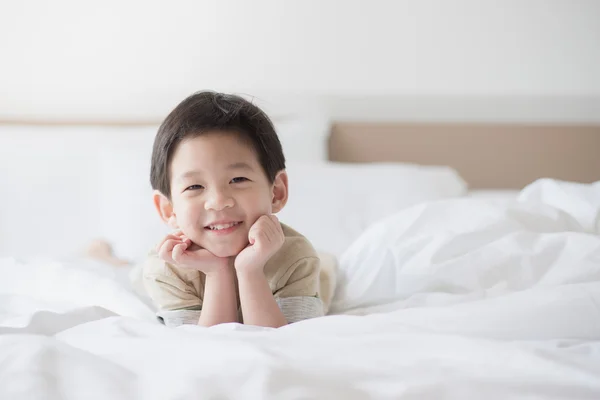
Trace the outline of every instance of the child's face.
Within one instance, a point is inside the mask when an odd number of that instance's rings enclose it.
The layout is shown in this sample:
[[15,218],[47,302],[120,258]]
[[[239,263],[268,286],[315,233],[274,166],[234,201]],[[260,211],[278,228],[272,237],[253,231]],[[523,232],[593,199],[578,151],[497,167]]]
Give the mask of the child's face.
[[284,172],[280,172],[274,183],[270,183],[252,146],[235,133],[216,132],[201,135],[184,141],[179,144],[172,158],[171,165],[171,200],[173,215],[170,221],[175,221],[178,228],[195,243],[219,257],[235,256],[248,245],[248,230],[260,216],[277,212],[283,207],[280,198],[279,187],[283,180],[287,197],[287,177]]

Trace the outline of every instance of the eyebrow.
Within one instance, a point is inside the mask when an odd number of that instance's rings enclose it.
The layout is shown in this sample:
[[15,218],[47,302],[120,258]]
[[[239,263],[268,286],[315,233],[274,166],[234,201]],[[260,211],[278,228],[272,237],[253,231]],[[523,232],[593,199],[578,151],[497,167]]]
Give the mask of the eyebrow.
[[251,171],[253,171],[253,168],[248,164],[244,162],[236,162],[238,163],[234,163],[227,166],[227,169],[241,169]]
[[188,171],[182,174],[178,177],[178,181],[181,181],[195,176],[202,175],[200,171],[196,171],[193,170],[189,171]]

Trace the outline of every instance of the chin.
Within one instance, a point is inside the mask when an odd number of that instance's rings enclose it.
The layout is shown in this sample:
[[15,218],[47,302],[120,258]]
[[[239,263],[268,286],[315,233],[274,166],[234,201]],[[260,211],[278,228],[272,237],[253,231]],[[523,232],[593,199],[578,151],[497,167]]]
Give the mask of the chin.
[[216,256],[219,257],[235,257],[245,248],[245,244],[243,245],[229,245],[207,246],[206,249]]

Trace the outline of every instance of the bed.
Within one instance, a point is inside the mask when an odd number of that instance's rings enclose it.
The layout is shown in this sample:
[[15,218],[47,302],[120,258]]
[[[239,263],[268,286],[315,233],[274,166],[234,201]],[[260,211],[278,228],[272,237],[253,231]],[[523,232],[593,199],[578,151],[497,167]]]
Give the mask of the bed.
[[[89,222],[70,242],[75,247],[100,233],[111,241],[119,254],[134,260],[161,231],[157,224],[148,221],[147,154],[153,127],[42,128],[5,125],[2,150],[30,143],[35,135],[38,148],[28,148],[32,158],[49,161],[40,187],[58,198],[39,201],[23,182],[39,181],[40,172],[3,165],[1,184],[15,195],[2,204],[0,270],[0,398],[97,399],[279,398],[410,399],[468,398],[600,399],[600,157],[600,126],[408,124],[337,122],[326,130],[316,122],[322,131],[309,138],[316,147],[295,147],[288,157],[292,199],[280,218],[307,234],[321,253],[334,256],[338,273],[330,315],[273,330],[235,324],[204,328],[189,325],[171,329],[158,324],[151,305],[131,280],[131,268],[111,267],[70,253],[51,252],[82,218]],[[48,156],[48,129],[79,150]],[[283,145],[310,141],[297,135],[304,130],[281,123]],[[78,164],[80,171],[52,164],[58,158]],[[55,220],[48,204],[61,216]]]

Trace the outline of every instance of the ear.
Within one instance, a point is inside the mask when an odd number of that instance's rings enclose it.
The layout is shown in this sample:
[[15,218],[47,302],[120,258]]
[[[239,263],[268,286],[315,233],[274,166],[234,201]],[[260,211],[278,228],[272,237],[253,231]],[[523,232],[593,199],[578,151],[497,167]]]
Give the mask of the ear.
[[153,194],[153,201],[156,209],[161,219],[169,226],[174,229],[178,229],[178,226],[176,216],[174,212],[173,206],[170,200],[163,194],[159,191],[155,190]]
[[276,176],[273,183],[273,187],[272,192],[273,192],[272,201],[272,212],[275,213],[281,211],[287,202],[288,196],[288,176],[285,170],[281,170]]

